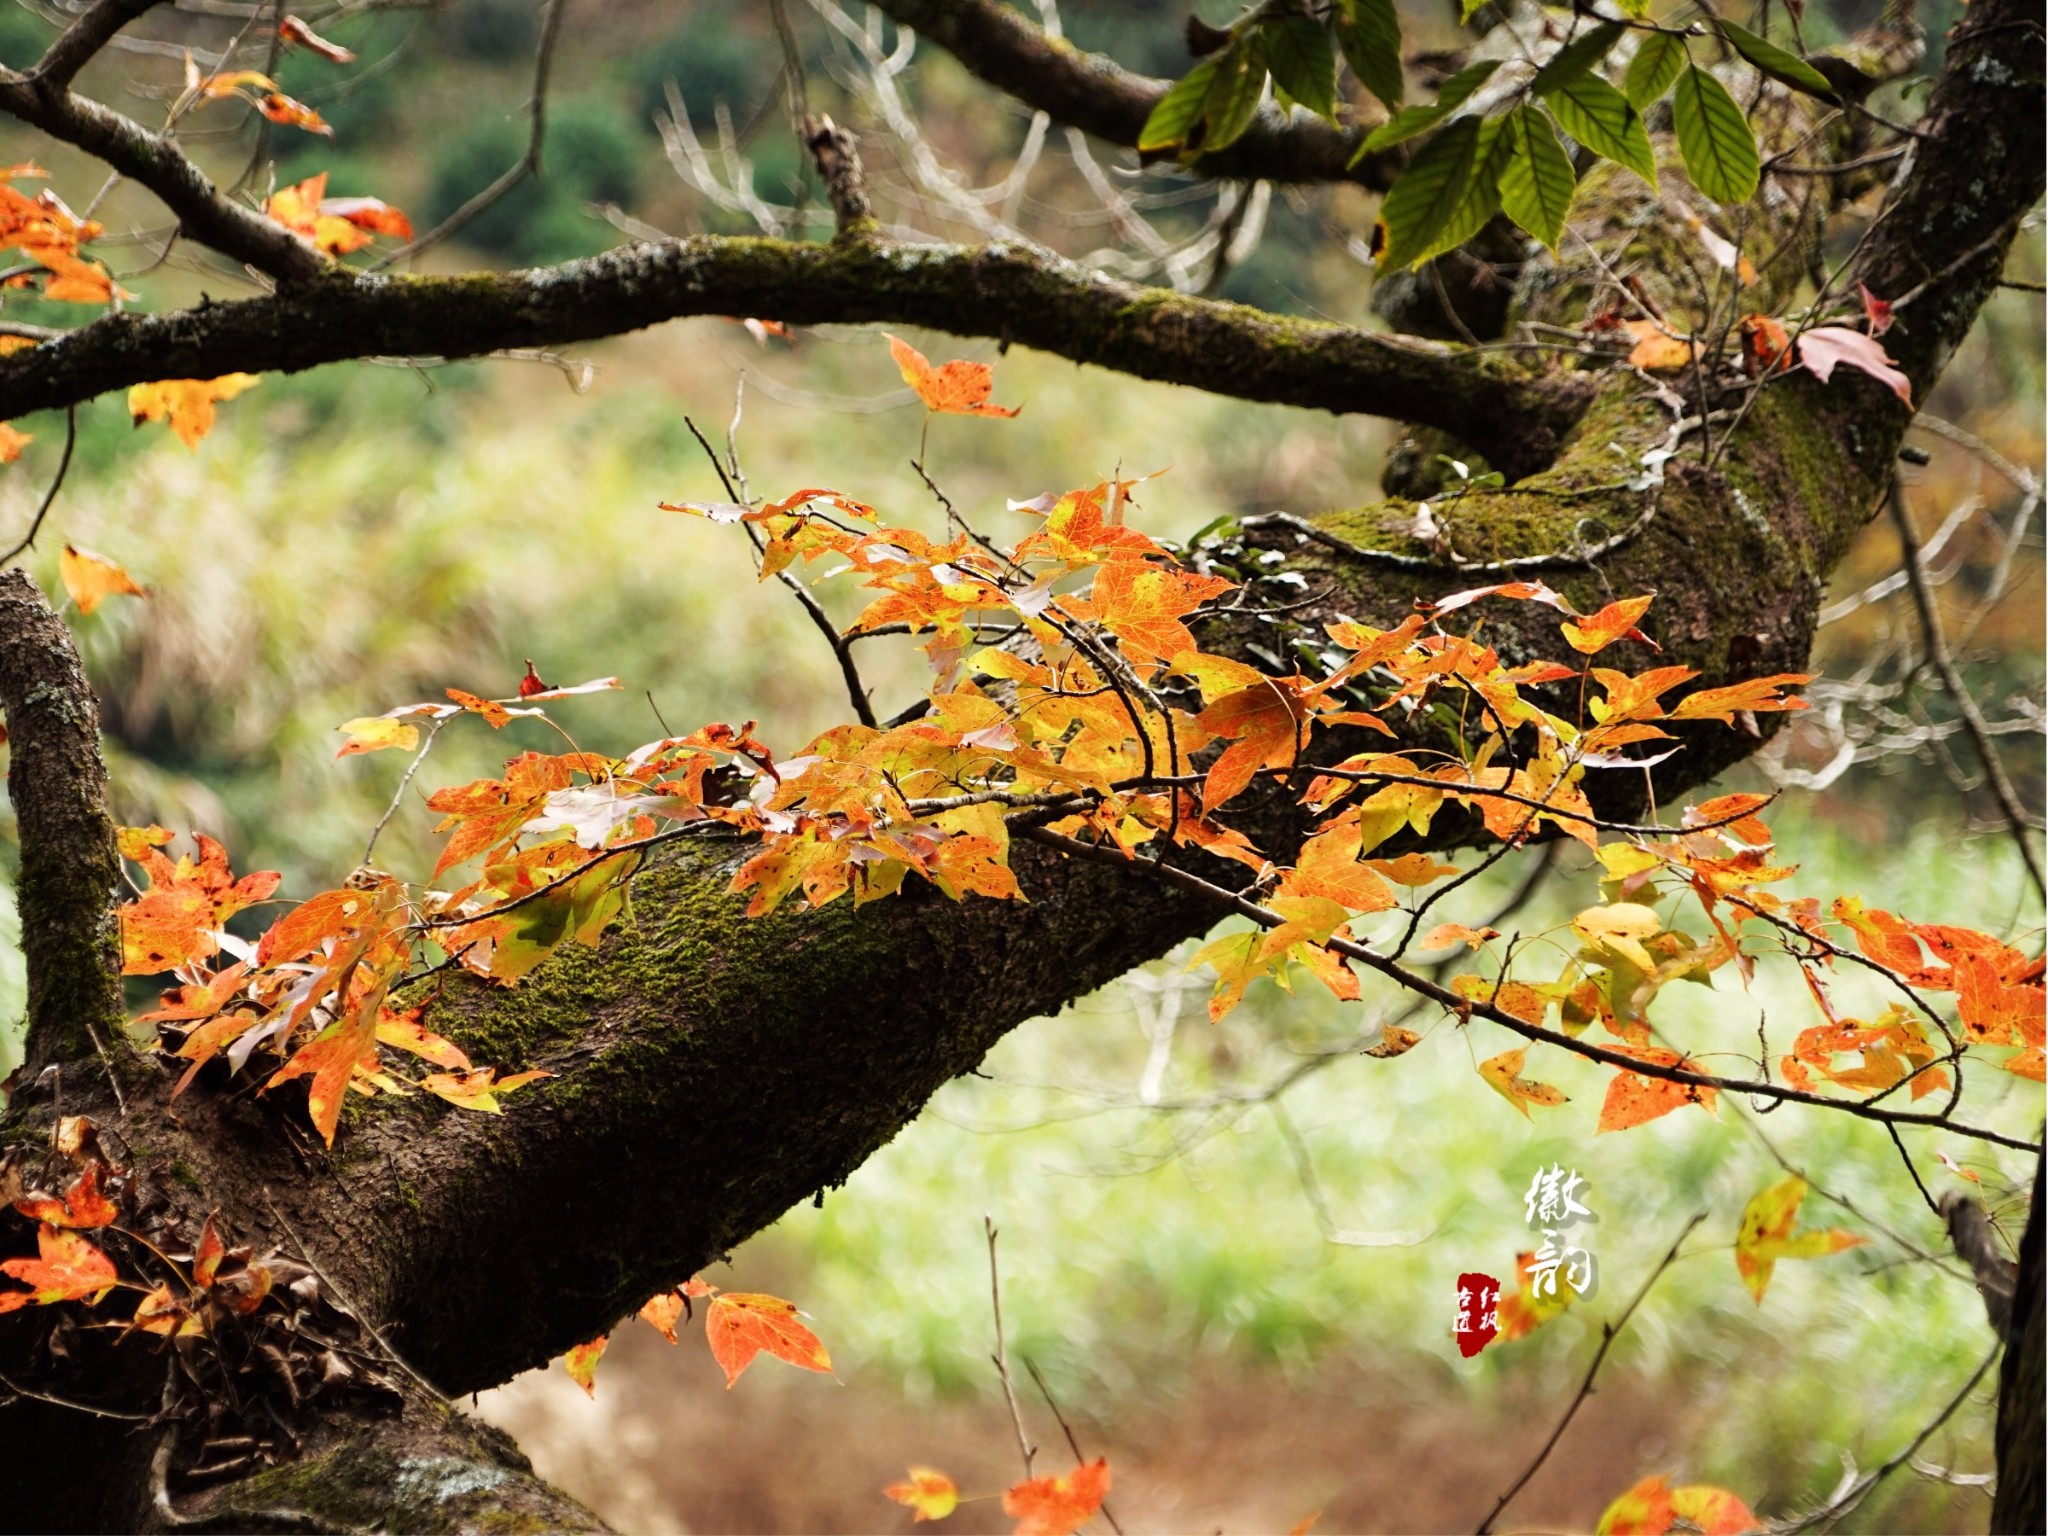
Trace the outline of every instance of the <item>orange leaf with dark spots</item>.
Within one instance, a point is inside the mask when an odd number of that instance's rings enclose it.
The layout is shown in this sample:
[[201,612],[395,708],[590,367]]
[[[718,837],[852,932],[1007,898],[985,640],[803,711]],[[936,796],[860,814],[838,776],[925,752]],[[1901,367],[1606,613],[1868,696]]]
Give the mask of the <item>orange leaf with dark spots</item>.
[[758,1354],[764,1352],[802,1368],[823,1373],[832,1371],[829,1356],[821,1341],[797,1320],[799,1310],[790,1302],[773,1296],[749,1293],[722,1293],[712,1301],[707,1314],[707,1334],[713,1357],[725,1372],[729,1390]]
[[1021,408],[1006,408],[987,403],[992,390],[992,365],[962,360],[950,361],[935,368],[924,355],[892,335],[887,337],[891,353],[906,383],[910,385],[930,412],[1014,418]]

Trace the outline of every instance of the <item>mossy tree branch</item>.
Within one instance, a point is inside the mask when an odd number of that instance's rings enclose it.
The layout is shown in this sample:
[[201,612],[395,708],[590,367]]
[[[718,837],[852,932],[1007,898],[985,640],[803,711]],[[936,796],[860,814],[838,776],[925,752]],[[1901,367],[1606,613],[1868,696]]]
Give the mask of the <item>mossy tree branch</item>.
[[0,419],[67,404],[152,379],[300,369],[378,355],[470,357],[510,347],[553,346],[610,336],[689,315],[759,316],[795,323],[890,322],[1012,341],[1133,376],[1183,384],[1250,400],[1389,416],[1458,432],[1501,466],[1523,472],[1545,463],[1588,395],[1582,381],[1539,377],[1517,362],[1122,282],[1024,245],[912,246],[856,237],[823,245],[711,236],[634,246],[540,270],[449,278],[361,276],[333,266],[318,280],[265,297],[162,314],[109,315],[65,336],[0,360]]
[[[954,55],[974,75],[1057,122],[1123,147],[1135,147],[1146,118],[1174,83],[1133,73],[1103,55],[1086,53],[1062,39],[1056,39],[998,0],[876,0],[878,9]],[[1242,137],[1218,153],[1197,157],[1192,168],[1204,176],[1289,183],[1353,182],[1376,191],[1388,188],[1405,157],[1400,151],[1373,154],[1351,163],[1366,134],[1365,128],[1337,128],[1306,113],[1289,116],[1268,105]]]

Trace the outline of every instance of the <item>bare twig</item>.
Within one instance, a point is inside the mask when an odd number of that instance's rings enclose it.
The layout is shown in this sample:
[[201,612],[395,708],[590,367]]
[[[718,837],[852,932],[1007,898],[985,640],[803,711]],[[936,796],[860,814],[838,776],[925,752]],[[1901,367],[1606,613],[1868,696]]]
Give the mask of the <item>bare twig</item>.
[[1487,1536],[1500,1514],[1543,1465],[1585,1401],[1593,1392],[1597,1376],[1612,1346],[1652,1288],[1679,1256],[1679,1249],[1686,1237],[1707,1218],[1701,1211],[1690,1218],[1655,1268],[1615,1321],[1603,1324],[1601,1341],[1576,1393],[1550,1435],[1520,1475],[1499,1498],[1493,1508],[1477,1528],[1476,1536]]
[[[1075,1435],[1065,1418],[1038,1368],[1028,1357],[1023,1357],[1023,1363],[1060,1427],[1078,1464],[1086,1460]],[[1117,1536],[1123,1536],[1122,1528],[1105,1501],[1097,1508]]]
[[58,468],[24,536],[0,556],[0,566],[4,566],[33,546],[44,520],[54,503],[63,485],[72,460],[77,438],[76,405],[67,408],[66,440]]
[[1000,1296],[1000,1286],[997,1259],[998,1230],[991,1217],[985,1216],[984,1223],[989,1256],[992,1306],[995,1327],[996,1347],[992,1358],[998,1371],[1012,1417],[1015,1432],[1027,1479],[1034,1475],[1035,1447],[1030,1443],[1008,1365]]
[[529,178],[541,175],[546,122],[547,96],[555,46],[567,0],[546,0],[535,54],[533,84],[529,102],[530,128],[528,144],[520,159],[441,222],[418,238],[372,263],[369,270],[381,270],[397,262],[411,258],[455,234]]
[[1990,740],[1983,714],[1961,678],[1943,632],[1936,602],[1902,487],[1895,477],[1888,498],[1889,510],[1902,545],[1909,584],[1920,619],[1928,656],[1960,715],[1987,777],[1989,786],[2012,835],[2037,893],[2048,897],[2048,887],[2034,843],[2033,829],[2001,760]]

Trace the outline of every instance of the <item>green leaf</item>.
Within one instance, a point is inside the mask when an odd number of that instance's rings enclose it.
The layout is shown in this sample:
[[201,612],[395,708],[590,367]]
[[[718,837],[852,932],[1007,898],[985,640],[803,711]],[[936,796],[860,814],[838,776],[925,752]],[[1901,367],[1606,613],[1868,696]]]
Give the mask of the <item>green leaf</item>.
[[1381,215],[1389,234],[1382,260],[1385,267],[1396,270],[1416,264],[1456,212],[1472,178],[1482,140],[1482,120],[1472,116],[1453,121],[1435,136],[1404,169],[1382,203]]
[[1461,196],[1434,238],[1417,257],[1415,264],[1430,260],[1462,245],[1476,235],[1501,208],[1500,179],[1511,149],[1502,119],[1474,119],[1480,125],[1473,155],[1473,171]]
[[1391,119],[1374,130],[1361,147],[1361,153],[1374,152],[1408,140],[1436,126],[1485,82],[1498,67],[1498,61],[1482,61],[1460,72],[1444,84],[1435,103],[1404,108]]
[[1259,39],[1265,62],[1278,88],[1295,101],[1320,116],[1334,121],[1336,94],[1336,62],[1330,34],[1321,24],[1301,13],[1287,13],[1270,19],[1260,28]]
[[1616,0],[1616,8],[1631,19],[1639,21],[1647,18],[1651,7],[1651,0]]
[[1665,94],[1689,63],[1689,55],[1684,38],[1665,32],[1653,32],[1647,34],[1629,65],[1624,79],[1623,92],[1630,104],[1640,112]]
[[1621,22],[1606,22],[1591,28],[1566,43],[1537,71],[1530,88],[1539,94],[1546,94],[1585,76],[1603,59],[1627,29]]
[[1824,75],[1794,54],[1731,22],[1715,18],[1715,22],[1726,40],[1741,56],[1765,74],[1794,89],[1832,101],[1836,93]]
[[1205,132],[1186,141],[1188,150],[1204,153],[1219,151],[1234,143],[1251,126],[1264,93],[1267,71],[1257,37],[1239,40],[1217,55],[1218,69],[1204,107]]
[[1699,191],[1713,201],[1726,204],[1745,202],[1756,190],[1761,170],[1753,134],[1740,108],[1719,80],[1693,64],[1680,76],[1673,94],[1674,124],[1687,171]]
[[1503,137],[1510,151],[1498,178],[1502,208],[1511,219],[1554,251],[1560,239],[1578,183],[1573,166],[1547,119],[1528,106],[1518,107],[1505,121]]
[[1595,74],[1586,74],[1545,96],[1548,104],[1565,130],[1584,147],[1633,171],[1654,187],[1656,183],[1656,160],[1641,116],[1622,93]]
[[1335,34],[1353,74],[1391,111],[1399,108],[1406,93],[1400,52],[1401,34],[1398,14],[1392,0],[1339,0]]
[[1200,120],[1218,69],[1219,56],[1212,56],[1196,64],[1189,74],[1175,84],[1155,106],[1140,131],[1137,146],[1141,153],[1179,147]]
[[1491,0],[1461,0],[1461,24],[1470,22],[1473,16]]

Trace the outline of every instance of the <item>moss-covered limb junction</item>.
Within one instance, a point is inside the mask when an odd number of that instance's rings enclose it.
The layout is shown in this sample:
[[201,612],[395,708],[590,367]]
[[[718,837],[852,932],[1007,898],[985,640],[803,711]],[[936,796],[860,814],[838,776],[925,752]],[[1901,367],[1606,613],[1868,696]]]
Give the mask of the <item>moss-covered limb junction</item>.
[[822,245],[717,236],[631,246],[546,269],[442,278],[358,275],[341,268],[273,295],[160,314],[111,314],[58,339],[0,360],[0,419],[64,405],[151,379],[295,369],[377,355],[471,357],[510,347],[556,346],[610,336],[689,315],[757,316],[795,323],[888,322],[1010,341],[1138,377],[1190,385],[1239,398],[1393,417],[1469,435],[1500,463],[1525,469],[1543,461],[1586,398],[1573,378],[1541,379],[1511,360],[1131,284],[1022,245],[918,246],[853,237]]
[[[877,0],[877,9],[953,54],[972,74],[1054,121],[1123,147],[1135,147],[1147,117],[1174,82],[1137,75],[1103,55],[1086,53],[1063,39],[1056,39],[999,0]],[[1289,116],[1268,105],[1242,137],[1218,153],[1197,157],[1191,168],[1205,176],[1286,183],[1353,182],[1373,190],[1386,190],[1406,155],[1399,151],[1378,152],[1352,163],[1367,132],[1362,128],[1337,128],[1304,112]]]

